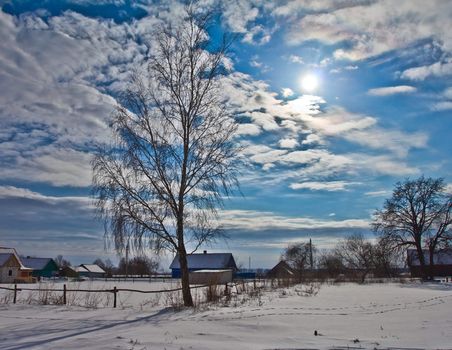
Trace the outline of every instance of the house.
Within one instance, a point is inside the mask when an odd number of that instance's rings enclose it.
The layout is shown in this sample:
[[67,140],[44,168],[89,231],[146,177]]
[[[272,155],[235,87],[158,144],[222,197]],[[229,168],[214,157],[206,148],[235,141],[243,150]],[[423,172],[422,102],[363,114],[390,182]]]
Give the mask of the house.
[[14,248],[8,248],[0,247],[0,283],[28,283],[33,282],[32,273],[32,269],[25,267],[21,261],[19,256]]
[[82,264],[75,268],[76,273],[77,272],[80,277],[97,278],[103,278],[106,276],[106,272],[99,266],[96,264]]
[[[188,268],[190,272],[200,270],[232,270],[234,273],[237,269],[237,267],[233,255],[230,253],[208,253],[205,251],[200,254],[191,254],[187,255]],[[179,257],[177,254],[171,263],[170,268],[172,271],[172,278],[180,278],[181,274],[179,261]]]
[[296,271],[289,266],[284,260],[282,260],[269,271],[266,273],[267,278],[273,278],[282,279],[295,278],[296,276]]
[[63,266],[59,271],[59,275],[64,277],[68,277],[75,278],[79,277],[79,275],[77,271],[76,272],[77,267],[67,266]]
[[189,283],[192,284],[212,285],[225,284],[233,281],[233,269],[226,269],[224,270],[198,270],[189,272]]
[[[443,277],[448,276],[452,276],[452,248],[437,251],[433,257],[433,276]],[[422,277],[419,258],[418,254],[416,249],[407,249],[407,263],[411,273],[411,277]],[[425,264],[428,268],[430,265],[430,254],[428,250],[423,250]]]
[[58,273],[58,267],[55,261],[51,258],[39,258],[31,257],[27,256],[26,258],[21,258],[22,262],[27,268],[31,268],[33,270],[32,275],[37,278],[46,277],[48,278],[56,276]]

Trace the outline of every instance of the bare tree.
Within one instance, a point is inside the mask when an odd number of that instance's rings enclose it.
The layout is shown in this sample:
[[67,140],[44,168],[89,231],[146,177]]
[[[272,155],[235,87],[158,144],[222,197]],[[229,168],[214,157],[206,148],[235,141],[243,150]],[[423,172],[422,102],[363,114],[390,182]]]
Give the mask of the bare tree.
[[320,255],[318,262],[319,268],[325,270],[329,277],[336,278],[340,274],[344,272],[345,268],[341,257],[336,254],[335,251],[331,251],[323,251]]
[[286,261],[293,269],[297,271],[299,279],[302,280],[304,272],[308,266],[311,268],[313,267],[312,256],[315,249],[311,242],[302,242],[289,245],[284,251],[282,255],[282,259]]
[[[439,247],[446,246],[452,242],[452,235],[450,229],[452,221],[452,196],[446,193],[445,185],[443,179],[424,178],[423,176],[415,180],[407,180],[397,183],[391,198],[387,199],[382,210],[376,211],[373,226],[376,233],[385,241],[387,246],[393,249],[405,249],[411,247],[416,249],[420,264],[421,272],[424,279],[433,277],[434,255]],[[427,268],[423,250],[425,246],[429,251],[429,269]]]
[[71,265],[70,261],[64,259],[62,255],[58,255],[54,260],[59,269],[60,268],[71,266]]
[[370,241],[366,240],[362,234],[353,234],[345,239],[336,246],[334,253],[343,263],[346,268],[351,269],[361,274],[361,282],[364,282],[367,275],[374,267],[374,247]]
[[155,45],[150,51],[147,73],[143,75],[135,74],[116,111],[112,125],[115,142],[96,156],[93,162],[94,177],[93,182],[97,206],[106,224],[106,233],[114,240],[116,249],[122,251],[128,244],[135,249],[151,248],[157,251],[166,249],[177,252],[179,257],[184,305],[192,306],[193,302],[189,287],[187,257],[189,247],[194,251],[202,244],[214,240],[220,233],[216,225],[217,209],[236,184],[236,146],[232,139],[237,126],[227,112],[220,93],[220,79],[224,69],[225,55],[229,45],[226,39],[217,49],[213,49],[207,33],[213,13],[200,13],[192,6],[187,6],[183,20],[174,26],[163,25],[155,31]]

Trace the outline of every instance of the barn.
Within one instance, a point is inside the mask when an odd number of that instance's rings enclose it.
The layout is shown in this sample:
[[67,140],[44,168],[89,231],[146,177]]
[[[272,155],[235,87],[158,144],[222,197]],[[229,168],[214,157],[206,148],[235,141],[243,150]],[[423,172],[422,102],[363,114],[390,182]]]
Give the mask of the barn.
[[99,266],[96,264],[82,264],[75,268],[75,270],[79,275],[80,277],[97,278],[103,278],[106,276],[106,272]]
[[[238,270],[233,256],[231,253],[207,253],[207,250],[202,253],[198,254],[191,254],[187,255],[188,268],[190,272],[201,270],[232,270],[233,273]],[[170,268],[172,271],[172,278],[180,278],[181,274],[179,261],[179,257],[177,254],[171,263]]]
[[281,260],[278,264],[274,266],[271,270],[267,272],[266,276],[269,278],[275,278],[282,279],[295,278],[296,274],[294,270],[283,260]]
[[41,258],[31,257],[27,256],[26,258],[21,258],[23,264],[27,267],[33,269],[32,276],[39,279],[43,277],[49,278],[57,275],[59,270],[57,265],[55,261],[51,258]]
[[32,276],[32,270],[24,266],[20,258],[14,248],[6,248],[0,247],[0,283],[10,283],[21,282],[28,283],[33,281]]
[[[452,276],[452,248],[440,250],[434,253],[433,262],[433,276],[443,277]],[[407,263],[411,273],[411,277],[422,277],[422,276],[418,254],[416,249],[407,249]],[[424,257],[426,265],[429,267],[430,255],[428,250],[423,250]]]

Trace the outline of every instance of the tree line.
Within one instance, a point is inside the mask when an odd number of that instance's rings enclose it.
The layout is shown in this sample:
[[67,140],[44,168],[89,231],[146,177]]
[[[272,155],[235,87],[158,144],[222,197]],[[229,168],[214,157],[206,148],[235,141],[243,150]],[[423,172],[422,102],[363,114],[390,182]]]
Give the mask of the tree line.
[[435,256],[442,250],[451,248],[452,244],[451,216],[452,206],[452,196],[449,192],[443,179],[421,177],[413,180],[407,179],[396,184],[391,197],[386,200],[382,208],[374,213],[372,228],[375,235],[374,239],[366,239],[363,234],[353,234],[339,241],[333,249],[321,252],[316,258],[314,267],[312,256],[318,251],[310,242],[305,242],[289,245],[284,251],[281,258],[287,261],[298,274],[301,280],[308,270],[315,268],[324,270],[331,277],[336,277],[340,274],[353,271],[363,282],[370,272],[379,277],[393,277],[397,269],[407,263],[407,248],[415,250],[422,279],[433,279],[435,271]]

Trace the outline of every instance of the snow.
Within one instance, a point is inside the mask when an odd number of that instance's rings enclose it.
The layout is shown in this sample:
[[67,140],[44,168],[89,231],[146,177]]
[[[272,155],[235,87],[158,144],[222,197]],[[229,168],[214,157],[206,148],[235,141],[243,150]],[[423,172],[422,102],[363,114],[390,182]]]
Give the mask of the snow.
[[[359,285],[355,284],[321,285],[317,295],[308,293],[317,289],[310,286],[298,286],[265,292],[260,298],[239,300],[227,306],[205,306],[194,310],[186,309],[175,311],[169,306],[167,298],[158,294],[119,293],[119,308],[113,309],[110,304],[94,309],[71,305],[67,306],[28,304],[26,291],[20,293],[18,304],[0,304],[0,350],[36,349],[252,349],[341,349],[345,348],[380,349],[396,348],[413,349],[452,349],[452,284],[423,284],[414,282],[405,284],[392,283]],[[99,289],[112,287],[153,290],[177,288],[178,282],[107,282],[97,281],[78,284],[80,288]],[[53,288],[61,288],[61,283],[54,283]],[[6,291],[0,291],[0,299],[5,295]],[[314,330],[321,334],[315,337]],[[194,294],[203,292],[199,288]],[[75,286],[68,283],[68,288]]]

